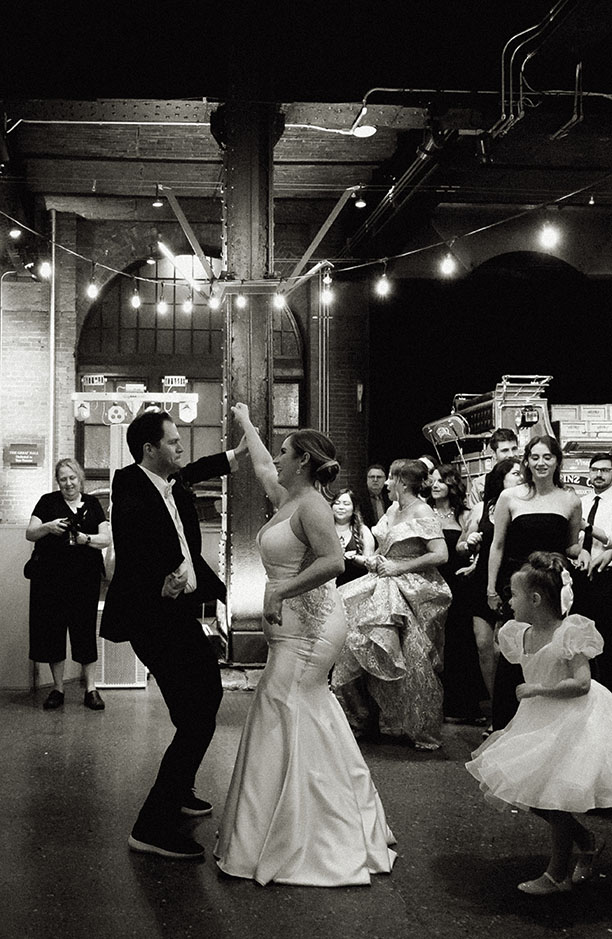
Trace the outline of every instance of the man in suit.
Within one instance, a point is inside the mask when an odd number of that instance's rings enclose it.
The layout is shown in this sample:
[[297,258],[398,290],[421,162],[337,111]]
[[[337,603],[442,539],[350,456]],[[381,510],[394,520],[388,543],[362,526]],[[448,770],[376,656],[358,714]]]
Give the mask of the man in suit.
[[575,600],[572,611],[583,614],[593,619],[604,640],[604,652],[593,660],[594,677],[612,691],[612,453],[601,452],[592,456],[589,466],[589,475],[592,491],[582,497],[582,513],[586,523],[583,546],[592,555],[587,577],[573,571]]
[[194,795],[195,776],[215,730],[215,719],[222,695],[219,664],[198,618],[203,601],[225,600],[225,587],[201,557],[201,535],[190,484],[227,474],[236,464],[236,457],[246,450],[242,441],[237,450],[206,457],[180,468],[183,450],[178,430],[167,412],[147,411],[135,418],[127,429],[127,442],[135,463],[116,472],[113,479],[111,520],[115,552],[115,572],[106,597],[100,635],[113,642],[129,641],[136,654],[156,679],[177,732],[163,756],[155,783],[141,809],[128,841],[132,850],[174,858],[202,857],[204,848],[178,829],[182,816],[204,816],[212,813],[212,806]]
[[385,483],[387,478],[386,469],[380,464],[373,464],[367,469],[366,482],[367,490],[360,500],[361,510],[364,523],[371,529],[383,515],[391,503]]

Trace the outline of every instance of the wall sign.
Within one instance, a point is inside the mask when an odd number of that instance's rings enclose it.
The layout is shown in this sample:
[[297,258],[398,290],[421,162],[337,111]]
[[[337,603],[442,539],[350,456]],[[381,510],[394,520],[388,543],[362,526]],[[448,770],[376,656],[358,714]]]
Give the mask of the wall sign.
[[44,458],[43,445],[36,443],[10,443],[3,449],[3,459],[4,465],[13,468],[41,467]]

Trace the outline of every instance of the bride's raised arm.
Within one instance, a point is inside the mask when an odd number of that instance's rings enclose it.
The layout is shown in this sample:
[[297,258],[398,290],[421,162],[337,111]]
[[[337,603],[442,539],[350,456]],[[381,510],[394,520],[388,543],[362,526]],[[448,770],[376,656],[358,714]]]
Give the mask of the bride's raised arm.
[[266,494],[276,508],[286,499],[287,492],[285,488],[279,484],[277,470],[273,462],[273,458],[262,441],[257,430],[250,420],[248,406],[238,401],[231,409],[235,419],[241,428],[245,436],[254,471]]

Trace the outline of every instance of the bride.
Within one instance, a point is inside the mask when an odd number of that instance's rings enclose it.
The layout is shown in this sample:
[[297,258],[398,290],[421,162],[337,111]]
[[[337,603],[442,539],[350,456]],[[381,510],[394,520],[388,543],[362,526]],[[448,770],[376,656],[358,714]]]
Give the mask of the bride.
[[331,509],[317,488],[332,482],[339,470],[332,441],[316,430],[298,430],[283,441],[279,454],[273,461],[250,420],[247,406],[240,403],[231,408],[246,437],[255,473],[277,511],[257,537],[268,579],[264,595],[263,628],[269,647],[268,661],[247,716],[215,849],[218,866],[226,874],[255,880],[262,885],[272,881],[294,885],[339,886],[369,884],[371,873],[390,873],[396,854],[388,846],[394,842],[380,799],[341,708],[328,686],[327,675],[343,645],[346,629],[343,608],[333,580],[343,570],[342,550],[335,531]]

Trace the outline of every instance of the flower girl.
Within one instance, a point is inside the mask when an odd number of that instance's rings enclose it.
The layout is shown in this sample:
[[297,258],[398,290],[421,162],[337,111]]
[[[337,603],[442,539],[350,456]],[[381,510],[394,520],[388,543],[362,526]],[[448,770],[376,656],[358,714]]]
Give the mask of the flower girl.
[[[592,621],[577,614],[566,616],[573,599],[570,575],[560,554],[535,552],[511,580],[511,605],[516,618],[506,623],[499,632],[500,649],[509,662],[521,664],[525,681],[516,689],[520,704],[516,715],[504,729],[493,734],[473,755],[465,767],[479,781],[486,799],[502,807],[514,806],[531,811],[549,823],[552,843],[551,857],[547,869],[539,878],[518,884],[518,889],[531,895],[547,895],[568,890],[592,876],[594,863],[605,846],[573,814],[612,806],[612,693],[591,678],[588,660],[602,653],[603,640]],[[578,861],[572,869],[572,850],[576,846]]]

